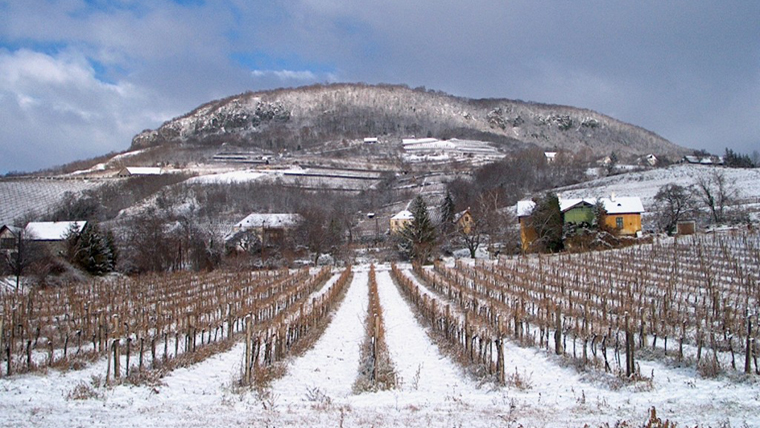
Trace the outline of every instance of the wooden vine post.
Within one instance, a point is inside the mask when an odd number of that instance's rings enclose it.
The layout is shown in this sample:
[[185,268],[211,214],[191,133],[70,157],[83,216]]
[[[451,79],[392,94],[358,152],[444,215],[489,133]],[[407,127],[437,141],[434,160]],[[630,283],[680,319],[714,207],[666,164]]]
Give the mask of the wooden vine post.
[[627,311],[625,314],[624,328],[625,326],[625,337],[626,371],[626,376],[631,377],[635,373],[634,352],[634,334],[630,330],[629,319],[629,315]]
[[251,316],[247,316],[245,321],[246,325],[245,357],[244,380],[244,385],[251,385],[251,367],[252,335],[252,323]]

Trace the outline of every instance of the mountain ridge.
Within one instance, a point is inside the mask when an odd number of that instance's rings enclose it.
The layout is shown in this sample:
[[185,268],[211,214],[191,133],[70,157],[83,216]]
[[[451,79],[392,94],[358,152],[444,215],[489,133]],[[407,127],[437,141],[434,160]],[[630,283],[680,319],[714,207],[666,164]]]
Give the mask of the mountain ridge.
[[132,139],[131,150],[165,144],[185,144],[216,145],[227,143],[276,151],[314,147],[327,141],[378,136],[393,139],[415,136],[431,136],[439,138],[475,138],[491,142],[505,150],[530,147],[605,155],[615,152],[620,156],[632,156],[652,153],[659,156],[678,157],[690,151],[646,129],[585,108],[497,98],[472,99],[420,88],[412,89],[403,85],[373,85],[340,83],[248,92],[205,103],[185,114],[164,122],[158,129],[142,131]]

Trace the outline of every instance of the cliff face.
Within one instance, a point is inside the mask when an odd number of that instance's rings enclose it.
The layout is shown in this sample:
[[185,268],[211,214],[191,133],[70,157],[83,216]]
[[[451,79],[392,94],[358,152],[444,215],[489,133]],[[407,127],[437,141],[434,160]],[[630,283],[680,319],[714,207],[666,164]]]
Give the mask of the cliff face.
[[272,150],[305,148],[340,139],[379,136],[398,138],[413,136],[456,137],[475,138],[493,142],[506,148],[533,145],[552,150],[589,151],[594,154],[603,155],[614,151],[620,155],[638,155],[650,153],[669,156],[678,156],[688,151],[649,131],[589,110],[565,106],[549,105],[502,99],[475,100],[451,96],[444,93],[411,89],[404,86],[349,84],[323,85],[243,94],[208,103],[185,115],[166,122],[156,130],[146,130],[134,137],[131,148],[136,149],[168,143],[186,143],[206,145],[229,143]]

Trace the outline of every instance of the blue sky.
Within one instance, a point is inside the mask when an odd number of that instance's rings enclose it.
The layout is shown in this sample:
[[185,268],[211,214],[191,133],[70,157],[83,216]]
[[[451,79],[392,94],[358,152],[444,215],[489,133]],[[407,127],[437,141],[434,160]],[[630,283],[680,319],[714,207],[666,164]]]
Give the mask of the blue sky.
[[128,148],[132,136],[211,100],[246,91],[331,82],[398,83],[440,90],[459,96],[519,99],[589,108],[651,130],[681,145],[722,154],[725,146],[748,154],[760,146],[760,1],[571,1],[491,0],[412,2],[405,0],[264,0],[0,0],[0,173],[15,170],[33,170]]

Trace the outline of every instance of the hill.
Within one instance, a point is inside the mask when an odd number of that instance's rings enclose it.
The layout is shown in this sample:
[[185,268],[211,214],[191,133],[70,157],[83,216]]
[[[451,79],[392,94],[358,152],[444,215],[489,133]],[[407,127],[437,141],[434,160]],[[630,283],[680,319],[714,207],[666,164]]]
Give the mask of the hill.
[[217,146],[225,143],[274,151],[295,151],[318,146],[330,141],[368,137],[379,137],[391,140],[407,137],[466,138],[491,142],[503,151],[529,147],[589,153],[596,156],[614,152],[623,157],[653,153],[659,156],[676,158],[688,151],[652,132],[587,109],[502,99],[470,99],[452,96],[441,92],[390,85],[334,84],[246,93],[207,103],[184,115],[166,122],[157,129],[144,131],[135,136],[132,142],[132,150],[167,144],[191,144],[205,146]]

